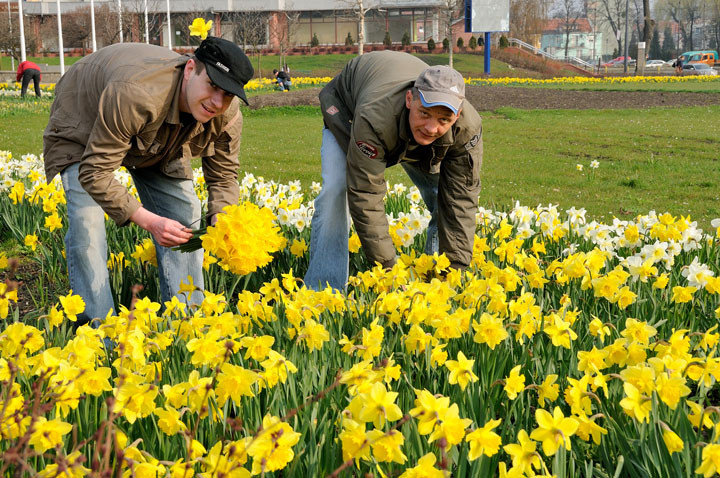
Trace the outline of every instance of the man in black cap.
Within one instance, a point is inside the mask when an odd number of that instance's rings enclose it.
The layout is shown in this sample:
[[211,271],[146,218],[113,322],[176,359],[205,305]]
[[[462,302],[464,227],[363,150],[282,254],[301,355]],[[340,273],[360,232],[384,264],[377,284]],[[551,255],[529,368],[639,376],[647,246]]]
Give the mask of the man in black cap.
[[[224,206],[237,203],[239,193],[237,174],[242,118],[236,96],[247,103],[244,86],[254,74],[250,60],[236,44],[223,39],[210,37],[202,42],[192,57],[179,55],[163,47],[143,44],[117,44],[102,49],[84,58],[71,67],[58,83],[48,125],[44,133],[44,156],[47,181],[61,173],[68,208],[68,231],[65,239],[70,287],[85,300],[86,308],[81,320],[103,319],[114,307],[106,266],[107,252],[104,217],[106,213],[119,227],[133,222],[150,233],[155,241],[162,299],[169,300],[189,278],[202,289],[202,251],[188,254],[172,251],[172,247],[186,242],[191,236],[191,226],[199,226],[201,206],[193,186],[192,158],[200,157],[208,190],[207,220],[211,223]],[[115,173],[122,165],[129,171],[139,195],[139,202],[118,179]],[[202,301],[202,294],[196,291],[188,300],[194,303]]]

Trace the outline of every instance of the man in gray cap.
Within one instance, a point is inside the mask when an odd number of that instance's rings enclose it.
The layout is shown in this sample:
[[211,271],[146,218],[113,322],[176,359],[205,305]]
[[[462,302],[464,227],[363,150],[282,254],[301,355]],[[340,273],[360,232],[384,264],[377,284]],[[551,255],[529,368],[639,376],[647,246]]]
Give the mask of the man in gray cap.
[[464,269],[471,262],[475,229],[475,218],[480,187],[479,173],[482,159],[482,134],[481,119],[475,110],[464,98],[465,87],[463,78],[457,71],[445,66],[430,67],[419,59],[406,53],[383,51],[366,54],[353,59],[319,94],[325,126],[321,151],[323,186],[316,200],[312,222],[309,269],[304,279],[307,287],[344,289],[348,279],[348,252],[349,212],[368,261],[389,268],[396,262],[396,251],[390,236],[383,198],[386,192],[385,169],[399,163],[418,188],[432,216],[427,232],[425,253],[444,252],[454,268]]
[[[70,286],[87,304],[80,322],[105,317],[114,307],[106,264],[107,250],[104,217],[106,213],[120,227],[132,222],[151,233],[155,243],[162,299],[168,301],[178,292],[181,283],[191,277],[195,286],[203,287],[201,250],[189,254],[173,251],[172,247],[186,242],[191,236],[191,226],[199,227],[201,206],[193,186],[192,158],[200,156],[208,192],[208,219],[211,223],[224,206],[237,203],[239,193],[237,174],[242,118],[236,96],[248,103],[243,86],[254,76],[250,61],[237,44],[211,36],[201,43],[193,56],[182,56],[161,46],[127,43],[108,46],[75,63],[56,85],[56,96],[44,136],[44,156],[47,181],[61,173],[68,208],[68,229],[65,240]],[[142,203],[137,201],[114,174],[122,165],[129,170]],[[194,303],[202,301],[202,294],[196,291],[190,299]]]

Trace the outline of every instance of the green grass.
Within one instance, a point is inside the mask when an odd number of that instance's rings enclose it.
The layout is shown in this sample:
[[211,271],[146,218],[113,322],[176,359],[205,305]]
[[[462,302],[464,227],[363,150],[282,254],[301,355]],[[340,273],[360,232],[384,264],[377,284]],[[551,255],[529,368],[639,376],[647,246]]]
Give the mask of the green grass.
[[[707,228],[711,219],[720,216],[720,195],[717,190],[720,178],[717,162],[720,150],[720,107],[656,108],[644,110],[540,110],[528,111],[509,109],[483,113],[485,154],[482,175],[481,205],[506,209],[516,200],[527,206],[551,203],[567,208],[573,206],[587,208],[589,217],[610,221],[614,215],[624,220],[653,210],[677,214],[689,214]],[[320,179],[320,148],[322,119],[318,109],[310,107],[245,110],[244,132],[241,153],[241,170],[283,182],[300,179],[305,186]],[[42,133],[47,119],[47,102],[9,114],[5,106],[10,99],[0,99],[0,149],[9,149],[16,155],[42,152]],[[401,168],[395,167],[388,171],[387,177],[390,182],[408,181]],[[598,160],[601,166],[594,172],[588,168],[591,160]],[[584,165],[584,172],[575,170],[578,163]]]
[[[340,72],[347,62],[357,55],[351,54],[325,54],[323,55],[296,55],[286,56],[286,62],[290,68],[292,76],[333,76]],[[455,53],[454,57],[454,67],[464,75],[469,76],[480,76],[483,72],[483,56],[479,54]],[[280,55],[261,55],[260,60],[260,66],[261,76],[270,77],[272,73],[272,68],[280,68]],[[448,63],[448,53],[436,53],[434,54],[416,54],[419,58],[431,65]],[[511,71],[509,65],[491,58],[491,70],[494,75],[502,76]],[[59,65],[59,57],[28,57],[29,60],[39,64]],[[3,56],[0,60],[0,70],[11,70],[10,58]],[[65,57],[65,65],[69,66],[78,61],[81,57]],[[256,70],[258,69],[258,61],[256,56],[252,56],[251,60]]]
[[[48,57],[28,56],[27,60],[31,61],[39,65],[60,65],[60,57]],[[11,59],[5,55],[0,58],[0,70],[11,70],[12,64]],[[73,64],[82,58],[80,57],[73,57],[65,56],[64,61],[66,67]],[[15,63],[15,67],[17,70],[18,62],[16,59]]]

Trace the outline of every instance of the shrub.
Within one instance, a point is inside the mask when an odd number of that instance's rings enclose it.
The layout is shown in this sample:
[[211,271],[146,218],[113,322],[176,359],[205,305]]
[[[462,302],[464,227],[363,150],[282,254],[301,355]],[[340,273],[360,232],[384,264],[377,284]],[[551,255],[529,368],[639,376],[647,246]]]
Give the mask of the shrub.
[[316,33],[314,33],[310,43],[311,47],[318,47],[320,43]]
[[435,50],[436,46],[436,44],[433,38],[429,38],[427,43],[427,47],[430,52],[432,52]]
[[459,37],[456,44],[458,48],[462,49],[464,46],[464,41],[462,37]]
[[449,51],[450,45],[448,38],[444,38],[442,43],[444,52],[445,51]]
[[504,48],[509,46],[509,42],[506,36],[505,35],[501,35],[499,42],[499,46],[500,48]]
[[411,41],[408,31],[404,32],[401,42],[402,46],[410,46],[411,42]]
[[475,35],[471,36],[469,40],[468,45],[471,50],[475,50],[476,49],[478,45],[478,41],[476,37],[474,36]]
[[345,39],[345,46],[351,46],[354,44],[354,40],[349,31]]
[[383,45],[388,46],[388,47],[391,46],[392,42],[389,31],[386,31],[383,40]]

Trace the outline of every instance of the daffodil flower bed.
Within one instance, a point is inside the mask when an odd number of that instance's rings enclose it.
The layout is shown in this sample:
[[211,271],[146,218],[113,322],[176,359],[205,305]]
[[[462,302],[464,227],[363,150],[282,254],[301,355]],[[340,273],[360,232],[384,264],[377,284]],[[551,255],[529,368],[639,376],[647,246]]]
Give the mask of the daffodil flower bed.
[[[584,209],[516,205],[505,212],[479,208],[472,264],[467,271],[449,270],[446,257],[419,254],[429,218],[415,189],[391,186],[386,201],[392,236],[401,259],[390,271],[363,262],[355,235],[351,241],[353,263],[358,270],[345,292],[307,290],[298,277],[307,266],[308,225],[317,184],[306,194],[296,182],[282,186],[248,174],[241,180],[241,199],[271,212],[284,239],[270,264],[255,271],[251,288],[228,297],[224,292],[233,277],[208,255],[204,302],[189,308],[176,299],[160,305],[150,282],[155,247],[132,229],[108,226],[114,289],[126,291],[139,282],[146,290],[93,327],[69,328],[85,306],[71,290],[47,300],[38,313],[19,318],[14,290],[0,288],[0,475],[32,469],[44,477],[111,474],[121,476],[393,476],[404,477],[490,476],[626,477],[715,476],[720,468],[720,410],[718,406],[719,231],[703,232],[690,218],[655,212],[607,225],[586,219]],[[9,235],[50,274],[63,275],[64,196],[58,183],[45,184],[37,157],[13,158],[4,152],[0,162],[0,207]],[[195,181],[200,197],[207,198],[201,175]],[[8,267],[7,257],[0,255],[0,268]]]
[[[0,82],[0,96],[20,96],[21,92],[21,83],[17,82]],[[55,83],[42,83],[40,86],[43,95],[50,96],[54,95]],[[31,87],[28,92],[34,97],[34,93]]]
[[699,76],[629,76],[607,77],[582,77],[578,76],[560,77],[545,79],[508,77],[494,78],[465,78],[465,84],[495,86],[536,86],[559,85],[601,85],[624,84],[637,84],[650,83],[654,84],[673,83],[699,83],[720,82],[720,77],[707,75]]

